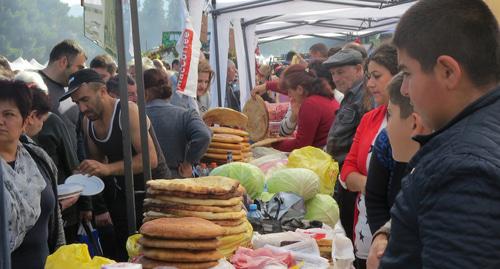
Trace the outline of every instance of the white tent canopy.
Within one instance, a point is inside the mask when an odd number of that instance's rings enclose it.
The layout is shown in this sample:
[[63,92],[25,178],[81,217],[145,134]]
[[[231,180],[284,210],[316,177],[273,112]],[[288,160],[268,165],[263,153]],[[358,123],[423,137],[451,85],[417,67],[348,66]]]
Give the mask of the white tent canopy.
[[254,52],[259,40],[270,40],[299,35],[336,36],[333,34],[342,34],[339,36],[360,36],[394,29],[400,17],[416,0],[243,0],[218,0],[212,10],[213,25],[210,48],[211,52],[210,63],[217,71],[215,82],[212,85],[212,106],[224,105],[226,86],[226,74],[229,44],[228,39],[230,25],[234,29],[239,75],[240,100],[243,105],[249,97],[249,93],[255,80],[255,56]]
[[18,57],[17,59],[12,62],[8,62],[12,70],[14,71],[33,70],[37,70],[42,69],[46,66],[40,64],[39,62],[34,59],[32,59],[28,61],[21,57]]

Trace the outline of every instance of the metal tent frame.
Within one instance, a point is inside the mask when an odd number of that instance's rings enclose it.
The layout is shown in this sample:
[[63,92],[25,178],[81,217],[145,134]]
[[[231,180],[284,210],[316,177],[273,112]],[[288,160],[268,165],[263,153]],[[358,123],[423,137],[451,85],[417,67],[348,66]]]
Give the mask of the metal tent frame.
[[[275,35],[281,31],[288,29],[297,29],[306,26],[317,28],[324,28],[333,33],[341,33],[347,36],[352,36],[353,32],[364,31],[371,31],[371,33],[362,35],[376,34],[380,33],[382,28],[396,25],[400,16],[392,16],[376,18],[371,17],[361,18],[354,17],[352,18],[343,18],[343,21],[352,21],[352,24],[340,24],[333,18],[311,22],[306,20],[284,20],[289,25],[278,27],[269,27],[269,28],[255,31],[256,36],[262,37]],[[218,18],[221,16],[228,16],[233,13],[236,13],[251,9],[266,7],[270,9],[274,6],[286,3],[296,3],[302,1],[294,0],[259,0],[247,1],[242,3],[217,5],[216,0],[211,0],[212,7],[211,14],[212,14],[215,52],[215,59],[216,75],[216,86],[218,101],[218,105],[222,107],[222,87],[221,80],[219,39],[218,24]],[[301,2],[306,2],[331,5],[333,9],[348,8],[364,8],[376,10],[381,10],[415,2],[417,0],[304,0]],[[252,17],[247,20],[240,18],[239,21],[242,31],[243,45],[245,52],[245,62],[249,89],[253,88],[253,83],[251,68],[252,64],[248,52],[249,44],[248,46],[247,30],[249,26],[254,25],[260,26],[272,21],[277,21],[291,15],[282,13],[258,17]],[[316,31],[312,33],[309,29],[297,34],[286,34],[281,39],[289,38],[300,34],[314,36],[319,33]]]

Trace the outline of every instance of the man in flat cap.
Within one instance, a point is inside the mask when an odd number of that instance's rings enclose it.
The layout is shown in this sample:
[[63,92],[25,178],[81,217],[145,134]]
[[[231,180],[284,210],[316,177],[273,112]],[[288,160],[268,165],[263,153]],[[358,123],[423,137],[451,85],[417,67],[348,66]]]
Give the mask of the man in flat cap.
[[[365,92],[363,89],[364,81],[364,77],[363,58],[360,52],[346,47],[328,58],[323,64],[326,67],[330,70],[334,82],[338,90],[341,91],[344,95],[340,108],[337,112],[336,119],[329,132],[327,140],[327,152],[338,162],[341,167],[347,154],[350,149],[354,135],[364,113],[371,109],[366,103]],[[348,236],[352,237],[354,214],[354,206],[356,197],[356,193],[348,191],[341,187],[336,186],[335,198],[339,205],[341,222]]]

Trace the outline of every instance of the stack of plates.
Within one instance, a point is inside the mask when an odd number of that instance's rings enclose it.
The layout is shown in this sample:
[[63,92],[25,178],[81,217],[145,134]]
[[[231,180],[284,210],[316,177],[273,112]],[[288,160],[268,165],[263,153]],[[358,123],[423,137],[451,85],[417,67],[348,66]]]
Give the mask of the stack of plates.
[[58,191],[58,200],[61,200],[73,197],[80,195],[84,188],[82,185],[73,183],[65,183],[67,184],[58,185],[57,189]]
[[64,199],[72,197],[78,195],[86,196],[90,196],[98,194],[104,190],[104,182],[99,178],[95,176],[88,176],[81,174],[76,174],[71,176],[66,179],[64,184],[58,186],[58,199]]

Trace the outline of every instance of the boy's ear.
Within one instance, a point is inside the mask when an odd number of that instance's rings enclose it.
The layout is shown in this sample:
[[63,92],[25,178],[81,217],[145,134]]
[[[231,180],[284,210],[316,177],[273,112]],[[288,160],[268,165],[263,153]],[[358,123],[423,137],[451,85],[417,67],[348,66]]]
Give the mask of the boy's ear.
[[423,121],[420,115],[414,112],[414,113],[411,114],[411,116],[413,120],[412,136],[422,135],[426,135],[431,133],[432,131],[423,124]]

